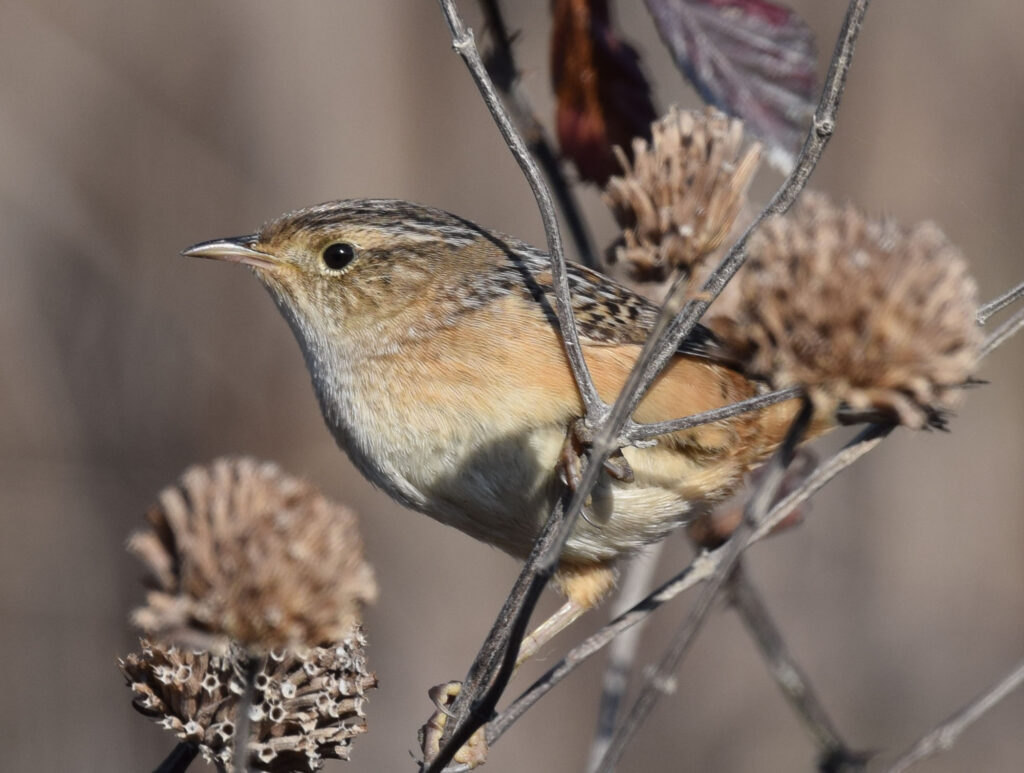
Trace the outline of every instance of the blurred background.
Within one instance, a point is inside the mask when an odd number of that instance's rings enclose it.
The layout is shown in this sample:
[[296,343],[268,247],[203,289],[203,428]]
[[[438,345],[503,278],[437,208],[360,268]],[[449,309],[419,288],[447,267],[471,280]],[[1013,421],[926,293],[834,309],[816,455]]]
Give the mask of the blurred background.
[[[431,684],[462,677],[519,568],[506,556],[393,504],[355,473],[323,426],[297,344],[255,279],[236,267],[180,259],[179,250],[198,240],[249,232],[284,210],[335,198],[389,196],[429,203],[542,245],[543,233],[533,200],[451,44],[437,3],[388,0],[280,2],[231,0],[124,3],[111,0],[1,0],[0,10],[0,352],[0,599],[4,767],[13,770],[141,771],[153,769],[175,740],[134,712],[115,659],[137,646],[127,615],[141,599],[140,568],[123,547],[157,493],[190,464],[236,453],[274,460],[357,510],[383,593],[366,620],[371,663],[382,683],[369,702],[370,732],[356,742],[351,770],[408,770]],[[899,750],[1001,676],[1024,653],[1024,340],[1016,339],[986,361],[980,376],[991,383],[973,393],[947,434],[901,432],[818,496],[806,524],[753,550],[751,573],[846,739],[858,749]],[[968,255],[986,300],[1024,278],[1024,95],[1019,3],[875,3],[867,17],[835,136],[811,185],[907,222],[934,218]],[[678,691],[664,698],[624,758],[622,770],[812,770],[814,751],[733,614],[721,608],[678,673]],[[545,699],[493,748],[487,771],[582,770],[592,732],[603,662],[596,658]],[[1024,762],[1024,694],[1017,693],[922,771],[1019,770]],[[506,3],[528,92],[545,121],[554,113],[548,80],[548,3]],[[621,0],[618,18],[625,35],[641,48],[660,104],[700,105],[673,66],[640,0]],[[792,0],[818,35],[823,76],[845,4]],[[567,634],[513,683],[511,697],[604,618],[601,610]],[[683,598],[661,612],[647,631],[641,657],[654,658],[690,603]],[[581,193],[598,245],[611,239],[614,224],[592,188]],[[686,540],[673,537],[664,555],[661,577],[685,565]],[[766,197],[779,178],[763,169],[754,194]],[[476,6],[463,0],[470,22],[479,26]]]

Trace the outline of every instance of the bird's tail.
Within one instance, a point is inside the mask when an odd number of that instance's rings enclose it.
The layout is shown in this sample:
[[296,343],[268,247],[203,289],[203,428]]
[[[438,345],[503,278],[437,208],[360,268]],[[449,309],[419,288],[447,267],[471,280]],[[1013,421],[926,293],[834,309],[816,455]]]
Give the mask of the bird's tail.
[[[761,444],[758,450],[758,462],[766,460],[781,445],[801,408],[801,399],[795,398],[765,408],[759,414]],[[824,435],[839,425],[836,415],[836,405],[816,401],[811,421],[800,442],[805,442]]]

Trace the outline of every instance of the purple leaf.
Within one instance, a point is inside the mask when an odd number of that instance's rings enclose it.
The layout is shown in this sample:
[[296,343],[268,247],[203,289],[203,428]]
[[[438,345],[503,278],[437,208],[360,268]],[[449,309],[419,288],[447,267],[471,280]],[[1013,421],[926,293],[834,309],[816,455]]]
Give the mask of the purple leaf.
[[791,169],[805,136],[817,93],[816,54],[812,32],[793,11],[766,0],[645,0],[661,36],[673,55],[676,64],[707,102],[743,120],[748,130],[766,143],[770,162],[784,171]]

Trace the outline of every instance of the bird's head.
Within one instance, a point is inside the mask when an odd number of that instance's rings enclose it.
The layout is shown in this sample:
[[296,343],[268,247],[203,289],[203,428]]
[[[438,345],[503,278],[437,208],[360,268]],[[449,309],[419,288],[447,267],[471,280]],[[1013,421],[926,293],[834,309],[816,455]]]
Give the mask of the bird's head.
[[382,343],[413,320],[426,324],[452,302],[452,289],[464,284],[461,275],[479,272],[485,263],[489,245],[483,229],[446,212],[397,200],[347,200],[331,202],[291,212],[265,224],[256,234],[201,242],[183,251],[182,255],[239,263],[249,266],[269,291],[307,349],[321,337],[334,342],[378,338]]

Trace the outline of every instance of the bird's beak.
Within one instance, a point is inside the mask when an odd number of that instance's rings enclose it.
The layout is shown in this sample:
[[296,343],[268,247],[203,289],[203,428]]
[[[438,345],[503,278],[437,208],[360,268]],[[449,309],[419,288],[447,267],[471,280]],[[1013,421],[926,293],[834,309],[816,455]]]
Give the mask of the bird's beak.
[[282,264],[275,256],[253,249],[252,245],[258,242],[258,238],[255,234],[245,236],[207,241],[196,244],[182,251],[182,256],[220,260],[238,263],[264,269],[272,269],[277,268]]

